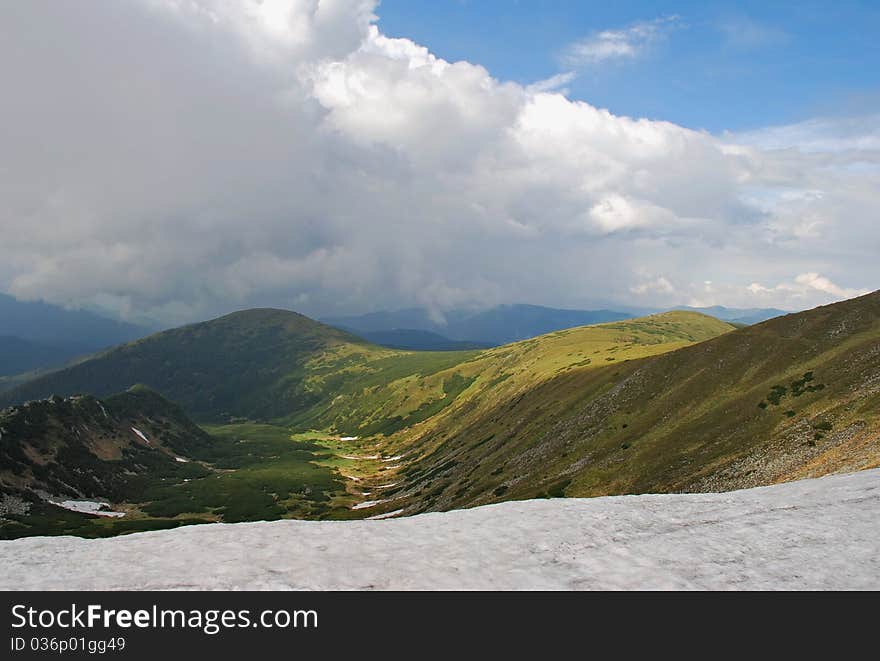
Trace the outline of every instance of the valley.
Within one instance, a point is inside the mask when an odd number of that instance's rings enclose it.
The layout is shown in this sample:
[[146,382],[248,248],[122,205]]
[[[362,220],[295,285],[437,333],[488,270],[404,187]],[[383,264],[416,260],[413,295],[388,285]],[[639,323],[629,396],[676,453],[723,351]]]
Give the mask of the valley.
[[[486,350],[420,352],[382,348],[297,314],[278,310],[252,310],[147,337],[1,393],[8,407],[0,419],[0,447],[18,450],[0,457],[0,537],[64,534],[94,537],[194,523],[296,519],[337,520],[390,517],[524,499],[737,489],[880,465],[880,381],[880,296],[873,295],[741,328],[694,311],[678,311],[557,331],[535,338]],[[75,512],[52,505],[60,498],[104,502],[121,517]],[[45,445],[38,454],[20,445],[36,433]],[[153,437],[163,438],[160,447],[149,447]]]

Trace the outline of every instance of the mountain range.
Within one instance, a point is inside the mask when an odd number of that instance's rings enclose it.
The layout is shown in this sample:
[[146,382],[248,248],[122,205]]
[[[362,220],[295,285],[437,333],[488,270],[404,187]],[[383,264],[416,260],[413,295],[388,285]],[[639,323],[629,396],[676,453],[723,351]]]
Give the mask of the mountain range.
[[495,346],[526,339],[562,329],[630,318],[635,315],[607,310],[565,310],[532,305],[515,304],[497,306],[480,311],[458,310],[447,311],[441,316],[423,308],[414,308],[395,311],[382,311],[356,316],[325,319],[325,323],[344,329],[359,335],[389,331],[410,330],[428,331],[449,339]]
[[[27,501],[30,514],[6,514],[2,535],[53,534],[64,530],[89,537],[124,532],[127,526],[171,526],[193,521],[394,516],[529,498],[728,490],[880,465],[880,292],[744,327],[692,311],[675,311],[566,329],[494,348],[462,351],[412,351],[378,346],[347,332],[285,310],[249,310],[138,339],[0,393],[0,406],[7,406],[0,429],[0,474],[5,497]],[[133,427],[152,439],[166,424],[178,436],[148,453],[162,468],[140,472],[125,465],[126,452],[144,452]],[[48,497],[101,498],[126,517],[117,519],[77,514],[45,504]],[[123,456],[100,458],[141,480],[122,491],[94,459],[98,439],[125,439]],[[34,447],[74,448],[63,462],[45,461]],[[194,475],[169,474],[168,448]],[[97,480],[73,483],[64,471],[102,476]]]
[[[662,309],[594,310],[573,310],[521,304],[497,306],[479,311],[455,309],[438,315],[425,308],[412,308],[395,311],[379,311],[357,316],[330,318],[323,320],[328,324],[350,332],[377,344],[399,348],[422,350],[450,350],[458,348],[480,348],[488,346],[497,346],[531,338],[567,328],[621,320],[667,311]],[[742,309],[714,306],[705,308],[683,307],[674,309],[698,312],[737,324],[749,325],[788,313],[775,309]],[[467,346],[455,346],[462,341]]]
[[147,335],[151,331],[142,327],[106,318],[85,310],[69,310],[43,302],[32,302],[20,301],[8,295],[0,294],[0,378],[34,371],[59,367],[76,358]]

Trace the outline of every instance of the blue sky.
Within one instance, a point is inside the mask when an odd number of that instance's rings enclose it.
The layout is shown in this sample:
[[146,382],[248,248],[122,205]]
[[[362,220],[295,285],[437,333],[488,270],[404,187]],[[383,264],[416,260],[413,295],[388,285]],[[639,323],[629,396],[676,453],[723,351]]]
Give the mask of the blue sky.
[[[640,1],[590,2],[570,0],[383,0],[378,10],[380,28],[386,35],[409,37],[448,61],[465,60],[483,65],[498,79],[527,83],[572,71],[578,76],[565,85],[570,96],[624,115],[668,120],[692,128],[736,131],[796,122],[818,116],[861,115],[877,112],[880,102],[880,2],[656,2]],[[573,63],[564,56],[572,44],[595,38],[601,31],[615,31],[634,40],[635,53]],[[639,38],[638,25],[649,26],[649,38]]]

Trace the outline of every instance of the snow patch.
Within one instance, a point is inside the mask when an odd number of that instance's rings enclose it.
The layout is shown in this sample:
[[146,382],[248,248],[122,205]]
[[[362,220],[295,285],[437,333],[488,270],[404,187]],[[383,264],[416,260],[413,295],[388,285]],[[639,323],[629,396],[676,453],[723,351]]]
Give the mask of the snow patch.
[[340,437],[339,441],[352,441],[357,440],[360,438],[357,436],[343,436],[345,437]]
[[182,457],[176,456],[174,457],[175,461],[181,463],[189,463],[189,460]]
[[390,501],[386,500],[373,500],[371,501],[365,501],[355,505],[350,509],[356,510],[374,507],[374,506]]
[[393,511],[375,515],[367,518],[366,520],[380,520],[385,519],[392,518],[402,513],[405,509],[399,509]]
[[[865,471],[735,492],[515,501],[457,511],[431,513],[380,521],[282,521],[188,526],[101,539],[39,537],[0,542],[0,590],[65,590],[261,589],[351,590],[367,587],[388,590],[708,589],[880,590],[880,468]],[[210,557],[212,572],[203,571]]]
[[144,441],[148,444],[152,444],[151,443],[144,433],[137,429],[138,428],[131,427],[131,430],[136,434]]
[[50,500],[49,502],[55,505],[71,511],[101,516],[118,518],[126,516],[124,512],[109,511],[109,504],[105,502],[82,500],[68,500],[58,501]]

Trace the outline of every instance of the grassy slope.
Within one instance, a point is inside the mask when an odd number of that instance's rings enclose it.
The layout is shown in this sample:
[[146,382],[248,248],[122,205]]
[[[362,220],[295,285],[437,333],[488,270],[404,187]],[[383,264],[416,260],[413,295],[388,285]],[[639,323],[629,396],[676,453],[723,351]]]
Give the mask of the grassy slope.
[[398,376],[436,370],[472,356],[472,352],[420,353],[397,351],[371,345],[355,337],[292,312],[263,309],[235,313],[218,319],[167,331],[116,348],[77,365],[35,379],[0,395],[0,406],[49,396],[87,393],[102,397],[142,382],[184,407],[188,414],[201,421],[225,421],[236,417],[261,420],[298,416],[304,424],[310,418],[309,411],[327,404],[341,391],[345,391],[352,376],[366,382],[383,383]]
[[[322,421],[342,432],[370,437],[359,442],[360,455],[372,456],[378,453],[390,458],[399,454],[425,453],[434,445],[444,444],[450,437],[460,432],[476,443],[483,438],[483,422],[501,407],[518,402],[530,392],[565,375],[597,372],[610,365],[627,365],[631,361],[671,351],[732,331],[731,325],[700,314],[689,312],[673,312],[639,319],[571,329],[481,352],[458,364],[426,374],[403,375],[392,381],[364,382],[351,378],[348,392],[337,397],[327,409],[327,418],[311,418],[311,422]],[[399,482],[398,472],[390,469],[400,462],[386,462],[371,476],[358,471],[358,489],[369,491],[371,500],[388,493],[381,485]],[[366,420],[361,426],[340,426],[339,417],[349,420]],[[374,438],[380,432],[389,435],[386,440]]]
[[[570,329],[481,352],[396,353],[378,360],[357,360],[347,367],[339,356],[329,352],[307,364],[306,388],[322,394],[319,405],[286,419],[295,426],[338,430],[342,433],[369,436],[380,434],[390,435],[423,423],[434,424],[438,415],[460,414],[463,407],[478,409],[492,407],[497,400],[510,397],[566,371],[619,362],[673,350],[733,330],[729,324],[696,313],[674,312],[641,319]],[[346,346],[338,351],[351,351]]]
[[407,505],[410,511],[453,508],[515,498],[733,489],[841,470],[852,470],[880,465],[880,292],[858,299],[776,319],[659,356],[615,363],[595,369],[568,369],[542,384],[474,405],[474,413],[448,414],[393,440],[387,451],[407,453],[408,464],[401,469],[402,484],[384,495],[398,499],[382,507],[393,510]]
[[731,330],[729,325],[695,313],[675,312],[642,321],[627,321],[563,331],[483,352],[410,352],[379,347],[295,313],[276,310],[252,310],[225,316],[217,320],[171,330],[122,346],[74,366],[36,379],[0,395],[0,404],[25,401],[57,394],[64,396],[84,392],[104,396],[142,382],[181,405],[195,419],[209,423],[240,420],[279,421],[296,429],[325,429],[359,436],[395,433],[433,417],[456,401],[491,400],[490,392],[505,396],[518,388],[528,388],[564,370],[660,353]]

